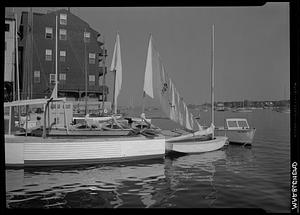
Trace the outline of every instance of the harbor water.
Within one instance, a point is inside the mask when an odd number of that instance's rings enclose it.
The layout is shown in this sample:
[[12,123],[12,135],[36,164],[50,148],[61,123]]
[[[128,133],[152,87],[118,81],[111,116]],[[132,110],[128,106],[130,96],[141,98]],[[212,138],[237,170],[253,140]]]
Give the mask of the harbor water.
[[[129,207],[148,208],[172,208],[176,207],[185,208],[261,208],[268,212],[290,212],[290,115],[265,109],[266,110],[255,110],[251,113],[215,112],[215,126],[222,126],[225,118],[233,117],[238,118],[247,118],[250,126],[256,127],[256,131],[252,147],[245,147],[237,145],[229,145],[217,151],[205,153],[180,156],[167,156],[163,159],[158,159],[140,162],[114,164],[81,166],[14,169],[6,169],[6,196],[7,208],[125,208]],[[164,129],[175,128],[175,124],[165,119],[153,119],[152,123]],[[200,123],[205,126],[210,124],[210,111],[200,113]],[[151,116],[160,115],[154,111]]]

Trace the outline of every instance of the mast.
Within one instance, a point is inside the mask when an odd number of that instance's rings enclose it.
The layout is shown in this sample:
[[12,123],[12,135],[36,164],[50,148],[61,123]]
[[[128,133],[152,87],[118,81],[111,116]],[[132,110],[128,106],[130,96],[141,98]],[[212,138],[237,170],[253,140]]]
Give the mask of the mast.
[[115,92],[116,78],[116,70],[113,71],[114,75],[114,79],[113,90],[113,96],[112,103],[113,101],[112,108],[113,109],[115,114],[117,114],[117,107],[114,106],[116,106],[115,101]]
[[32,78],[33,80],[33,70],[32,72],[33,66],[33,11],[31,6],[30,10],[30,14],[31,20],[30,18],[31,32],[30,36],[31,42],[31,46],[32,50],[31,48],[32,54],[30,60],[30,72],[29,70],[30,74],[30,99],[32,99],[33,87],[32,82],[33,82]]
[[[117,113],[117,106],[115,109],[116,104],[115,103],[115,96],[116,88],[115,90],[116,86],[116,68],[114,68],[113,72],[112,70],[114,79],[113,86],[113,92],[112,96],[113,96],[112,100],[112,104],[111,109],[112,107],[112,113],[113,111],[116,115]],[[115,48],[114,46],[113,60],[117,60],[114,58],[118,58],[116,57],[117,53],[117,39],[118,39],[116,36]],[[118,33],[117,34],[118,36]]]
[[212,138],[213,140],[214,138],[214,25],[212,25],[212,50],[211,55],[212,53],[211,59],[212,57],[211,74],[211,101],[212,105],[211,116],[211,126],[213,127]]
[[[17,15],[15,12],[15,44],[16,52],[15,50],[16,54],[15,53],[16,60],[15,64],[16,72],[16,79],[17,95],[17,100],[20,101],[20,86],[19,81],[20,83],[19,76],[19,67],[18,50],[18,42],[17,25],[18,27],[17,22]],[[20,111],[20,106],[18,106],[18,117],[19,127],[20,125],[21,114]]]
[[[85,61],[84,59],[85,67],[85,115],[88,113],[87,108],[87,77],[88,79],[87,72],[87,62],[86,47],[86,41],[84,41],[84,57]],[[86,33],[86,28],[85,31]]]
[[104,107],[106,94],[105,85],[106,84],[105,81],[106,65],[106,57],[107,53],[105,47],[105,39],[103,35],[103,72],[102,87],[102,116],[104,113]]
[[56,27],[55,32],[56,30],[55,43],[55,85],[56,93],[55,97],[58,98],[58,72],[57,57],[58,42],[57,35],[58,37],[57,32],[57,14],[56,16]]
[[17,93],[17,98],[19,102],[20,99],[20,93],[19,78],[19,68],[18,63],[19,65],[18,58],[18,41],[17,37],[18,39],[17,34],[17,16],[15,13],[15,42],[16,52],[15,50],[16,54],[16,63],[15,61],[16,67],[16,77],[17,83],[16,81]]

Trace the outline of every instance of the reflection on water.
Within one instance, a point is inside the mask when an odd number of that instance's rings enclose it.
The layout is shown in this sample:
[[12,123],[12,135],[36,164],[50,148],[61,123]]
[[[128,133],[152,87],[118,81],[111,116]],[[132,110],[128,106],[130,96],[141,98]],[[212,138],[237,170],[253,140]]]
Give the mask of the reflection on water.
[[[214,176],[216,172],[216,162],[223,162],[226,158],[226,154],[224,150],[215,151],[206,153],[188,155],[176,158],[177,159],[165,159],[165,169],[166,167],[165,175],[169,180],[170,186],[170,190],[173,191],[170,197],[174,198],[173,202],[178,202],[178,205],[185,205],[183,207],[187,207],[191,204],[193,204],[195,208],[195,203],[191,202],[192,199],[197,199],[196,207],[212,207],[213,203],[217,198],[217,192],[214,185]],[[198,193],[194,192],[194,188],[198,190]]]
[[[151,200],[151,195],[154,191],[152,184],[164,178],[164,165],[162,159],[151,163],[144,163],[136,165],[93,166],[77,168],[56,168],[49,168],[10,170],[6,170],[6,185],[8,204],[9,207],[76,207],[118,207],[124,204],[122,198],[128,194],[133,194],[141,197],[146,207],[150,206],[154,200]],[[150,197],[145,198],[145,195],[150,195]]]
[[[254,152],[250,147],[241,147],[243,146],[230,145],[228,150],[226,150],[226,154],[228,159],[226,159],[226,169],[234,173],[241,173],[245,174],[248,172],[249,174],[249,170],[257,168],[257,167],[254,161],[255,157]],[[250,173],[252,172],[251,170]]]
[[185,183],[205,183],[210,186],[210,192],[205,194],[203,199],[208,199],[212,200],[216,199],[216,191],[213,185],[215,170],[214,162],[221,159],[225,159],[226,155],[224,151],[218,151],[202,154],[177,157],[171,157],[161,160],[146,162],[136,165],[128,165],[98,166],[87,166],[79,168],[30,168],[16,170],[10,169],[6,171],[6,185],[8,208],[20,207],[24,208],[29,207],[43,207],[47,208],[56,207],[144,207],[175,207],[176,204],[171,203],[170,199],[180,197],[182,191],[186,191],[190,189]]

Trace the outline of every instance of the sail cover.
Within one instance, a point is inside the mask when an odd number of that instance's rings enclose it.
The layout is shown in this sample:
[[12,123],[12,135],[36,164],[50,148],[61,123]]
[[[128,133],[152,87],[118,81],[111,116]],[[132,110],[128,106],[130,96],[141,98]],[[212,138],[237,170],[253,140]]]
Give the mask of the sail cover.
[[164,67],[160,56],[158,50],[157,52],[153,43],[152,35],[150,35],[149,43],[148,48],[146,65],[144,81],[144,93],[158,102],[161,106],[162,111],[173,121],[176,122],[187,129],[192,131],[197,130],[202,130],[202,128],[196,120],[194,120],[194,116],[189,112],[186,104],[183,100],[175,86],[173,82],[169,77]]

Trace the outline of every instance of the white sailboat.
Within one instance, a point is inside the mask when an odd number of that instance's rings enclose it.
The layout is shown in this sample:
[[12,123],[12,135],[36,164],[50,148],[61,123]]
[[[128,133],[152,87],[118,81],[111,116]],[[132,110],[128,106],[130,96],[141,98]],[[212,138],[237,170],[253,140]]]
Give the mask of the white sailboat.
[[[38,99],[24,100],[4,103],[4,107],[15,107],[39,104],[44,105],[44,120],[42,130],[42,137],[30,136],[12,136],[9,128],[9,134],[5,136],[5,166],[18,166],[22,167],[33,166],[57,166],[76,165],[100,163],[122,162],[136,160],[143,160],[157,158],[163,158],[165,154],[165,137],[162,135],[153,135],[149,138],[141,133],[134,133],[134,135],[124,137],[104,137],[95,131],[82,131],[78,136],[78,131],[72,132],[66,122],[66,112],[64,112],[65,134],[61,135],[57,134],[49,135],[50,122],[49,117],[49,103],[61,102],[65,110],[66,98],[57,98],[57,63],[56,66],[56,83],[50,100],[46,99]],[[57,39],[57,15],[56,17],[56,41]],[[114,133],[114,131],[108,131],[108,133]],[[94,133],[90,137],[88,133]],[[12,114],[10,110],[10,119]],[[57,40],[56,42],[56,50],[57,48]]]
[[[144,82],[144,95],[147,95],[160,103],[162,109],[167,116],[172,120],[178,123],[188,131],[176,136],[166,138],[166,151],[168,152],[172,151],[186,153],[195,153],[212,151],[217,150],[223,147],[227,141],[228,137],[214,137],[214,117],[212,111],[212,122],[209,128],[205,129],[195,120],[193,115],[189,112],[186,104],[180,96],[173,83],[166,72],[163,65],[159,54],[154,47],[152,40],[152,34],[149,40],[149,42]],[[213,62],[212,65],[212,104],[214,99],[213,94]],[[211,44],[214,45],[213,39]],[[146,114],[142,113],[143,117]]]

